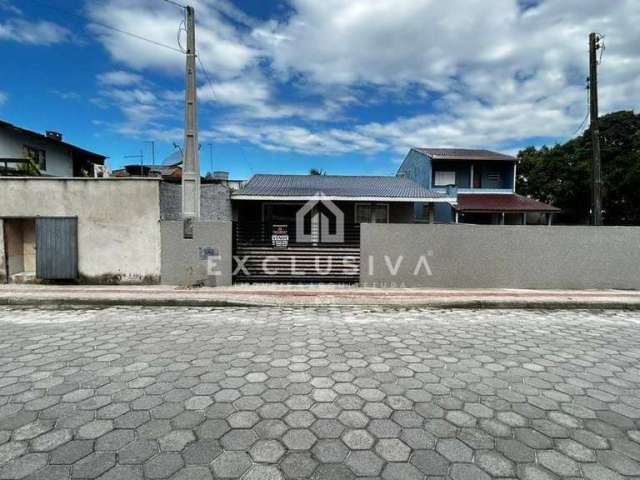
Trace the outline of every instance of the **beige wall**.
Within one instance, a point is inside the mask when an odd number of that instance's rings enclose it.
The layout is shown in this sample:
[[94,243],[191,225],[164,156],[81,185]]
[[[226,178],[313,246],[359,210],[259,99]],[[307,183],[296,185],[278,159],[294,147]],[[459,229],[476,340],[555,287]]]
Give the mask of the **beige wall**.
[[78,217],[78,262],[81,281],[103,283],[157,283],[160,278],[160,254],[161,248],[159,194],[159,180],[145,179],[22,178],[0,178],[0,217],[32,217],[43,216]]

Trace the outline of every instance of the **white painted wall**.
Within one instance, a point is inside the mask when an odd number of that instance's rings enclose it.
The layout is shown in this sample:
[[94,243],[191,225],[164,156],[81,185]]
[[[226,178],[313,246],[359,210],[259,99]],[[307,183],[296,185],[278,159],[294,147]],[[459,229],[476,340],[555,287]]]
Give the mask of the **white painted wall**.
[[67,147],[30,136],[0,128],[0,157],[23,158],[24,154],[23,146],[26,145],[46,151],[46,169],[41,173],[54,176],[68,177],[73,176],[73,163],[70,151]]
[[0,177],[0,217],[66,216],[78,218],[78,257],[80,277],[90,283],[116,279],[120,283],[158,283],[160,278],[161,250],[159,192],[159,180],[138,178],[114,179],[30,177]]

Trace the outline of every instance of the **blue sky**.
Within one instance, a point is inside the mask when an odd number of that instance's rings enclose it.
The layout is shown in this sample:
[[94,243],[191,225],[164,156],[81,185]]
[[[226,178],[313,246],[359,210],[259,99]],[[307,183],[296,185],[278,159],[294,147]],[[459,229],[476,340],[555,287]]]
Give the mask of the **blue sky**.
[[[601,0],[448,0],[322,0],[195,0],[199,56],[209,75],[199,70],[199,117],[202,170],[229,170],[234,178],[245,178],[254,173],[304,173],[314,166],[333,174],[393,174],[410,146],[485,147],[513,153],[524,146],[563,141],[576,133],[586,114],[587,36],[590,31],[604,32],[607,47],[601,67],[601,110],[637,109],[640,98],[640,1],[619,0],[614,10]],[[157,162],[174,152],[173,142],[181,144],[184,57],[180,53],[106,29],[104,25],[131,32],[177,49],[182,10],[162,0],[0,0],[0,48],[4,56],[0,84],[0,118],[28,129],[63,131],[66,140],[109,156],[112,168],[133,162],[123,157],[144,152],[146,163],[151,161],[150,141],[155,140]]]

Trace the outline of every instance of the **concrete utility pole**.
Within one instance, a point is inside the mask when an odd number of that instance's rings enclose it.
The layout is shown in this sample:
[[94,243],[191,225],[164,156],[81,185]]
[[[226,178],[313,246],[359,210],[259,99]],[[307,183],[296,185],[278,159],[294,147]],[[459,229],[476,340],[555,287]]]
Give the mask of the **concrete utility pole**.
[[591,217],[591,224],[595,226],[602,225],[602,193],[601,160],[598,109],[598,90],[597,69],[598,65],[597,52],[602,46],[600,42],[601,38],[597,33],[591,33],[589,37],[589,50],[590,72],[589,80],[590,96],[590,115],[593,150],[592,169],[592,194]]
[[200,174],[198,141],[197,118],[196,67],[195,22],[194,8],[188,5],[185,9],[186,13],[186,32],[187,36],[186,69],[185,119],[183,165],[182,180],[182,213],[185,220],[185,237],[190,236],[188,232],[192,232],[191,221],[199,219],[200,213]]

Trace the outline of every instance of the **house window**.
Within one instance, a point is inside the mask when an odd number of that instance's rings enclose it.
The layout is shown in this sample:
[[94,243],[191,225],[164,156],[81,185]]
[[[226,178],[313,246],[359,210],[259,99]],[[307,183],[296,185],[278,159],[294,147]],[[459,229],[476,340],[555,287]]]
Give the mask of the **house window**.
[[356,223],[388,223],[389,217],[389,208],[388,204],[356,204]]
[[487,183],[489,184],[490,188],[499,188],[501,184],[501,176],[499,172],[493,172],[487,174]]
[[23,149],[25,158],[29,159],[37,166],[40,171],[46,171],[46,151],[39,149],[26,145],[24,145]]
[[456,176],[455,171],[436,171],[434,179],[434,186],[447,186],[456,184]]

